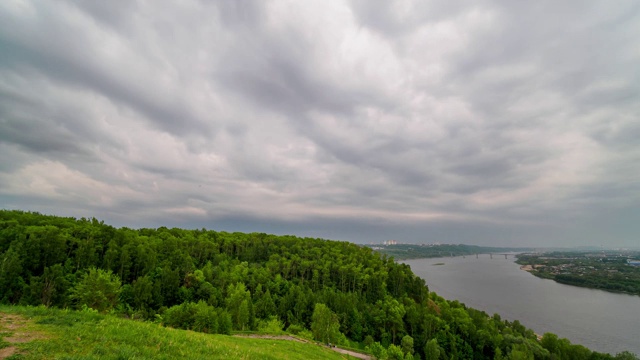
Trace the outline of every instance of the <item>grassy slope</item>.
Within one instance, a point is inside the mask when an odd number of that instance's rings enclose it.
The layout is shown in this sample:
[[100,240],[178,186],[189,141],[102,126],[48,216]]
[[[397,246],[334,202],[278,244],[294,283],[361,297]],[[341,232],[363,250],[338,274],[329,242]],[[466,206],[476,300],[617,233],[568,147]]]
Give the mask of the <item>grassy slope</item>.
[[[0,306],[0,314],[17,314],[29,319],[24,327],[13,332],[29,332],[38,334],[36,338],[29,342],[16,345],[23,355],[20,359],[149,359],[302,359],[345,359],[350,358],[320,346],[292,341],[243,338],[221,335],[211,335],[162,327],[153,323],[133,321],[110,316],[106,316],[85,312],[68,311],[55,309]],[[9,337],[7,329],[0,329],[0,336]]]

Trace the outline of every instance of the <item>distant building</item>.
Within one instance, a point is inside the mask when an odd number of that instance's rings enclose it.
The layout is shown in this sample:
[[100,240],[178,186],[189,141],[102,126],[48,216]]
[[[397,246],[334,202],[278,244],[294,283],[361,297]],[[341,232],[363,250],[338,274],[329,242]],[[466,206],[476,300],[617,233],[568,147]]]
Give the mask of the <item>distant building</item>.
[[395,240],[387,240],[389,241],[384,241],[383,244],[386,245],[397,245],[397,241]]
[[627,259],[627,261],[628,265],[635,266],[640,266],[640,260]]

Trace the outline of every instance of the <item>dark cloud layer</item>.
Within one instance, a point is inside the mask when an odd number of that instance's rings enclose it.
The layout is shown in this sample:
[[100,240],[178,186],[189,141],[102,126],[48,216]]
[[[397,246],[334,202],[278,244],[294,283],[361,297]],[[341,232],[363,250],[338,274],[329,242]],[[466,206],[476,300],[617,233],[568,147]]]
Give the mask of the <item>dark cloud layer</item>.
[[155,3],[127,2],[114,7],[95,2],[9,0],[0,5],[0,206],[71,216],[94,216],[123,227],[179,226],[237,231],[255,231],[371,242],[393,239],[409,242],[457,242],[522,246],[567,245],[636,246],[640,227],[640,67],[640,6],[635,2],[554,2],[338,1],[293,3],[261,1]]

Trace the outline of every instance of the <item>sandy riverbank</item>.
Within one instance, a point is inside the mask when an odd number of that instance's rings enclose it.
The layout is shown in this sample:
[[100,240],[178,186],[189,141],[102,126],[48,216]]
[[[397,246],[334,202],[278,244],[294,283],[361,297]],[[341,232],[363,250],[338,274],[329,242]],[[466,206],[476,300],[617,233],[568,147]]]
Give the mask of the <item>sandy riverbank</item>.
[[537,269],[541,267],[543,267],[546,265],[540,265],[536,264],[534,265],[523,265],[519,268],[522,270],[528,271],[529,272]]

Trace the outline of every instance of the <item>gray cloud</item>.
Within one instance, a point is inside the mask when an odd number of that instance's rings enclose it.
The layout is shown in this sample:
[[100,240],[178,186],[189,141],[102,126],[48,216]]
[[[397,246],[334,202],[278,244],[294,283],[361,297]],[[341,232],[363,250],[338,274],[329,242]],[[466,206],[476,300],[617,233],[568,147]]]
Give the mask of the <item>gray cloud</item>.
[[258,231],[369,242],[392,238],[410,242],[459,242],[508,245],[636,245],[640,196],[639,106],[640,8],[635,2],[506,3],[499,1],[465,2],[336,1],[287,4],[278,1],[194,2],[148,6],[133,1],[116,7],[87,2],[6,2],[0,9],[0,206],[72,216],[95,216],[119,225],[208,227],[232,231]]

